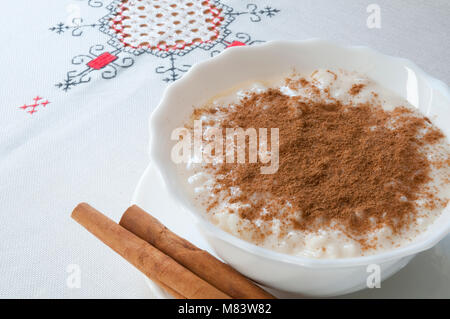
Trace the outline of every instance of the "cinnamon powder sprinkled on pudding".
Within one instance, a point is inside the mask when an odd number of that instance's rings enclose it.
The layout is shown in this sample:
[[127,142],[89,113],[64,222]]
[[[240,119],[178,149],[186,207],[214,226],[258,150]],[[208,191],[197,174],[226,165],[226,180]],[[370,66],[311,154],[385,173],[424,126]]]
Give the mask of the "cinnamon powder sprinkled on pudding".
[[[225,193],[231,203],[238,202],[242,204],[236,211],[240,218],[249,221],[262,241],[267,234],[267,230],[258,232],[257,220],[271,224],[275,218],[281,222],[281,237],[291,228],[311,233],[324,228],[338,229],[360,244],[362,249],[375,248],[377,238],[368,239],[367,233],[388,225],[394,234],[406,229],[415,222],[418,215],[417,200],[422,200],[429,209],[446,206],[446,201],[434,196],[435,190],[428,186],[432,165],[448,165],[448,158],[431,161],[422,150],[425,146],[437,143],[445,136],[426,118],[407,108],[400,106],[391,111],[386,111],[379,104],[369,103],[355,104],[351,103],[345,104],[329,97],[320,102],[283,94],[279,89],[272,88],[260,93],[251,93],[231,108],[224,106],[213,109],[196,109],[194,118],[217,112],[225,115],[219,124],[223,128],[231,127],[252,128],[279,128],[279,170],[273,174],[260,174],[261,163],[230,164],[226,163],[206,166],[213,172],[216,179],[216,186],[214,191],[217,195]],[[318,95],[319,88],[302,78],[296,81],[287,79],[286,84],[292,88],[304,88]],[[364,84],[354,84],[348,93],[356,95],[364,88]],[[214,209],[218,204],[217,199],[207,203],[207,211]],[[241,189],[238,196],[231,191],[237,188]]]
[[[250,137],[244,148],[246,156],[245,163],[228,163],[229,138],[224,139],[222,153],[213,151],[205,157],[213,161],[198,163],[196,155],[189,155],[190,160],[179,167],[181,180],[194,203],[212,223],[231,234],[263,247],[284,253],[312,258],[343,258],[369,255],[406,245],[430,229],[444,211],[450,196],[450,145],[440,130],[426,117],[405,100],[379,85],[364,75],[343,70],[318,69],[309,75],[305,73],[242,84],[221,93],[201,107],[195,108],[185,128],[192,129],[195,120],[204,126],[204,142],[212,142],[210,129],[222,129],[222,136],[226,135],[227,128],[258,129],[267,127],[267,141],[271,141],[271,128],[279,128],[278,170],[272,174],[262,174],[262,168],[268,166],[267,162],[250,162]],[[244,146],[235,144],[232,148],[239,151]],[[224,154],[228,155],[224,164],[219,158]],[[274,150],[268,145],[269,153]]]
[[349,91],[350,95],[355,95],[359,94],[362,89],[363,89],[365,85],[363,84],[353,84],[350,90]]

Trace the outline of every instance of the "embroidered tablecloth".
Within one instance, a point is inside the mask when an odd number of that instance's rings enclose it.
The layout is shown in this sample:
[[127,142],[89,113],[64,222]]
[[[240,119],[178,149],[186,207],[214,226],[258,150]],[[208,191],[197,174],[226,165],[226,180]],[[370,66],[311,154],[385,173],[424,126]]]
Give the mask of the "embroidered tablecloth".
[[2,39],[0,54],[1,100],[0,133],[0,297],[108,297],[152,297],[140,273],[94,238],[68,217],[77,202],[86,201],[117,220],[128,204],[139,177],[147,165],[148,118],[168,84],[180,78],[195,63],[208,59],[233,45],[253,45],[273,39],[302,39],[318,37],[344,44],[367,45],[385,53],[410,58],[432,75],[450,83],[449,57],[450,45],[450,5],[448,1],[362,1],[217,0],[131,0],[123,2],[119,0],[18,0],[2,2],[0,35]]

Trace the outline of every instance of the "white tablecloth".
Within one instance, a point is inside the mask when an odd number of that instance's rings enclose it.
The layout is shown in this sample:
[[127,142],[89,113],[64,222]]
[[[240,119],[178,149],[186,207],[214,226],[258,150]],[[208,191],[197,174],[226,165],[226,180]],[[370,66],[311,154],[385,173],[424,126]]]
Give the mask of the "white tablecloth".
[[[105,20],[115,9],[118,1],[104,0],[18,0],[3,1],[0,13],[0,72],[1,76],[0,95],[1,106],[0,131],[0,297],[61,297],[66,298],[87,297],[125,298],[152,297],[139,272],[97,240],[68,217],[77,202],[86,201],[117,220],[128,205],[137,182],[147,164],[147,120],[168,82],[181,76],[190,66],[223,50],[234,41],[256,46],[259,40],[322,38],[345,44],[366,45],[388,54],[402,56],[414,61],[430,74],[446,82],[450,82],[449,56],[450,46],[450,4],[449,0],[431,1],[377,1],[381,16],[381,28],[367,28],[369,1],[323,0],[319,1],[257,0],[242,1],[222,0],[215,6],[222,9],[217,40],[214,46],[203,45],[182,54],[161,54],[156,51],[140,53],[133,49],[124,50]],[[80,288],[66,284],[74,269],[80,269]],[[189,17],[180,15],[181,20]]]

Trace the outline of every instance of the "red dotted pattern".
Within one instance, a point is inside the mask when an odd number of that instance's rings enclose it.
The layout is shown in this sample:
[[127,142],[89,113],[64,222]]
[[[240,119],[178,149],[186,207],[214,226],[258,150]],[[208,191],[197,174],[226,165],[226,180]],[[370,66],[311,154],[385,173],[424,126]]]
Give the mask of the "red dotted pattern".
[[164,51],[178,50],[182,50],[187,47],[197,44],[213,42],[217,39],[220,33],[218,29],[224,19],[221,15],[221,10],[216,7],[210,3],[210,0],[205,0],[202,4],[208,7],[208,9],[212,14],[213,18],[210,22],[212,26],[215,36],[213,39],[205,40],[198,39],[198,40],[186,43],[186,42],[181,43],[174,45],[167,45],[164,43],[159,43],[155,45],[149,44],[144,43],[137,46],[133,46],[125,41],[127,35],[120,26],[122,25],[123,20],[128,18],[125,13],[128,9],[126,5],[126,0],[122,3],[119,10],[117,14],[120,18],[118,21],[111,20],[113,24],[112,24],[111,28],[118,34],[120,35],[119,41],[126,47],[130,47],[135,49],[144,48],[156,49]]

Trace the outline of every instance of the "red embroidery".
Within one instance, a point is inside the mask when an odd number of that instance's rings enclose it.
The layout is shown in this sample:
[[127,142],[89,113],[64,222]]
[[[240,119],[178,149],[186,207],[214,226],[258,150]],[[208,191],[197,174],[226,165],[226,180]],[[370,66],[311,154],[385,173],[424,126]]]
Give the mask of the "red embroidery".
[[45,101],[40,104],[44,107],[46,107],[46,105],[50,103],[48,100]]
[[38,102],[40,101],[44,98],[37,96],[34,98],[33,99],[34,103],[27,105],[28,104],[23,104],[25,105],[18,107],[24,110],[27,110],[28,108],[32,108],[29,110],[25,112],[32,114],[31,115],[37,112],[36,108],[40,105],[44,107],[50,103],[48,100],[42,101],[44,102]]
[[117,56],[113,55],[108,52],[105,52],[103,53],[94,59],[87,63],[87,65],[93,69],[97,70],[101,69],[110,63],[116,60],[117,58]]
[[[123,20],[131,18],[126,14],[129,9],[125,0],[120,6],[115,18],[110,21],[110,28],[114,30],[120,36],[119,41],[126,47],[137,49],[145,47],[153,49],[157,49],[162,51],[181,50],[192,45],[213,42],[219,37],[220,32],[219,28],[224,20],[222,15],[222,10],[217,8],[214,4],[210,3],[210,0],[206,0],[201,3],[201,5],[207,8],[205,12],[210,12],[213,18],[209,21],[205,22],[211,23],[211,27],[215,35],[213,38],[207,40],[203,40],[199,38],[195,39],[191,42],[186,42],[182,40],[175,45],[168,45],[163,41],[157,44],[143,43],[134,46],[125,39],[131,35],[126,33],[122,24]],[[156,4],[154,8],[160,8]],[[178,14],[177,12],[173,12],[173,14]],[[145,6],[141,7],[145,9]]]
[[233,41],[233,42],[226,46],[226,48],[238,46],[245,46],[246,44],[242,42],[238,41]]

